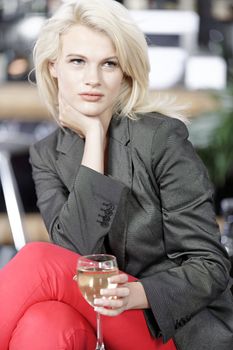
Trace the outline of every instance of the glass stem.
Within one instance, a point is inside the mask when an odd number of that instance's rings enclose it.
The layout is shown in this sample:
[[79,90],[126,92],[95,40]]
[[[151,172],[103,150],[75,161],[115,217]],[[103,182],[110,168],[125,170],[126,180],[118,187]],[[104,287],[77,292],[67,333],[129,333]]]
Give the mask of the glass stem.
[[102,323],[102,321],[100,313],[96,312],[97,324],[97,339],[96,350],[105,350],[104,344],[103,341]]

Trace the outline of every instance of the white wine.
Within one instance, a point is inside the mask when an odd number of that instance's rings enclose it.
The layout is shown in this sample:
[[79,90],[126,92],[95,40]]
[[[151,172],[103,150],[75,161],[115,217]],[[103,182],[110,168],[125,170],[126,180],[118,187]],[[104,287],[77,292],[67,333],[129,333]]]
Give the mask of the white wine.
[[[94,308],[94,298],[103,298],[105,297],[100,295],[100,290],[108,288],[116,288],[118,283],[110,283],[109,279],[113,276],[118,274],[118,270],[116,257],[112,255],[106,254],[90,254],[92,255],[81,256],[78,258],[77,267],[77,274],[75,277],[75,279],[78,283],[80,291],[87,302]],[[100,313],[96,309],[97,323],[97,340],[96,349],[105,349],[103,341],[102,327],[101,324],[101,317]],[[110,296],[109,299],[114,297]]]
[[118,285],[109,282],[109,278],[114,275],[118,274],[118,270],[117,268],[111,269],[99,269],[95,267],[90,267],[88,268],[79,268],[77,274],[79,287],[82,294],[88,303],[92,306],[94,306],[94,299],[97,298],[101,298],[100,291],[101,289],[110,288],[114,288]]

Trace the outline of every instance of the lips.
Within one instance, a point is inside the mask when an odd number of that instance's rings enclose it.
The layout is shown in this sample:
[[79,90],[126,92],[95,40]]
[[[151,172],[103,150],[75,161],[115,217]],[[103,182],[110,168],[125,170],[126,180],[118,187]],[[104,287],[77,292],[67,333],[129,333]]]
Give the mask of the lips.
[[103,96],[103,94],[92,92],[91,93],[87,92],[87,93],[85,92],[80,94],[79,94],[83,100],[93,102],[99,101]]

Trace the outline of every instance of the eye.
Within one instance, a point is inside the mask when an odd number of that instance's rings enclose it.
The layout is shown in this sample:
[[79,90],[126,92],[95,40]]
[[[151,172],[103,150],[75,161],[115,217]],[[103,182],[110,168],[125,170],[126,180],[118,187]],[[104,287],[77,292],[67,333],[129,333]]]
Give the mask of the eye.
[[112,69],[118,66],[118,62],[111,60],[107,60],[107,61],[103,63],[103,66],[107,68],[111,68],[109,69],[113,68]]
[[80,58],[73,58],[75,59],[71,59],[70,62],[76,65],[81,65],[85,63],[84,59]]

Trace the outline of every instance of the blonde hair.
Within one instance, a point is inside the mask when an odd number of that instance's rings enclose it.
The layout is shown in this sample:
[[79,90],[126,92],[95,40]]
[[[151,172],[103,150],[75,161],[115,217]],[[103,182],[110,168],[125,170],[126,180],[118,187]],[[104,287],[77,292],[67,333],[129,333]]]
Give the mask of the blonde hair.
[[173,108],[170,102],[159,99],[151,102],[149,96],[149,75],[150,67],[148,55],[147,43],[144,35],[135,22],[131,19],[129,11],[121,4],[113,0],[68,0],[63,4],[51,18],[46,21],[40,33],[33,52],[37,85],[40,96],[53,116],[57,119],[58,115],[58,91],[57,80],[51,76],[49,68],[49,63],[56,60],[59,56],[61,48],[61,35],[65,33],[71,26],[80,24],[104,33],[111,39],[115,47],[120,66],[124,74],[124,80],[118,100],[114,108],[114,113],[123,116],[135,119],[137,113],[144,113],[155,111],[172,116],[179,117],[179,108]]

